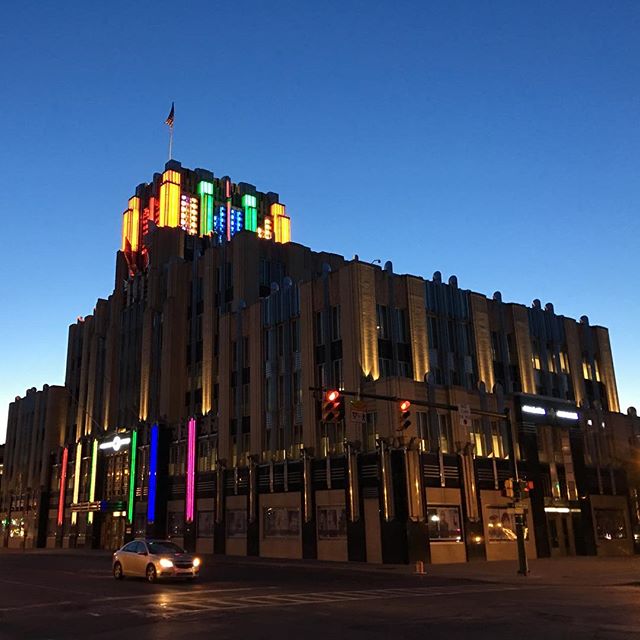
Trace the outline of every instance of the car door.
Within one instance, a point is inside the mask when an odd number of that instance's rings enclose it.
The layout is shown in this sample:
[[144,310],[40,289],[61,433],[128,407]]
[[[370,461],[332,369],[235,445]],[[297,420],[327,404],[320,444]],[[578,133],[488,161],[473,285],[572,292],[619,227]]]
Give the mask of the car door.
[[137,575],[136,568],[136,563],[137,559],[136,550],[138,543],[134,541],[127,544],[123,547],[118,554],[118,558],[122,566],[125,575]]
[[141,541],[137,541],[133,543],[135,545],[133,554],[132,555],[132,561],[134,566],[134,570],[132,573],[139,576],[144,576],[148,559],[148,552],[145,543]]

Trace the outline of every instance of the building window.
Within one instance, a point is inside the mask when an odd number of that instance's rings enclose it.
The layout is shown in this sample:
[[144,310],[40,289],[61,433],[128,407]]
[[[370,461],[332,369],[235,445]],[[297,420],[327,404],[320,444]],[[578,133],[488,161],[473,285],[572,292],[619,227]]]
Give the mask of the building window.
[[246,537],[247,529],[247,514],[246,510],[235,509],[237,510],[227,510],[226,515],[226,535],[230,538],[242,538]]
[[376,311],[377,325],[376,327],[379,339],[389,339],[390,337],[389,327],[388,310],[387,306],[380,305],[376,305]]
[[379,372],[381,377],[389,377],[393,375],[392,370],[392,362],[390,359],[381,357],[379,360]]
[[481,420],[473,419],[471,427],[470,436],[471,441],[474,446],[476,456],[482,457],[486,455],[484,443],[484,435]]
[[332,341],[341,340],[341,328],[340,305],[331,307],[332,331]]
[[212,538],[214,531],[214,512],[212,511],[199,511],[197,518],[197,536],[201,538]]
[[462,542],[462,530],[461,525],[460,510],[458,506],[434,506],[427,509],[427,513],[429,537],[431,542]]
[[263,538],[291,538],[300,536],[300,510],[297,508],[283,507],[265,507],[263,510]]
[[497,507],[487,507],[487,523],[488,541],[493,542],[516,541],[514,517],[513,509]]
[[560,371],[565,374],[570,373],[569,362],[568,356],[565,350],[560,350],[559,355]]
[[315,331],[316,345],[321,345],[325,343],[324,328],[323,315],[322,311],[318,311],[315,315]]
[[363,440],[365,451],[374,451],[376,448],[376,443],[378,436],[376,421],[377,422],[377,412],[367,412],[365,416],[365,422],[362,426],[363,430]]
[[398,342],[403,343],[410,343],[409,330],[407,318],[407,309],[396,309],[397,324],[398,330]]
[[503,435],[501,431],[499,423],[495,421],[491,421],[491,440],[493,457],[500,458],[505,458],[504,442]]
[[184,532],[184,519],[182,511],[169,511],[167,514],[167,534],[169,538],[175,537],[179,537],[183,536]]
[[403,377],[412,378],[412,370],[411,363],[402,361],[398,361],[398,376]]
[[346,538],[347,534],[347,525],[346,510],[344,506],[317,506],[318,539],[333,539]]
[[291,321],[292,349],[293,352],[300,352],[300,323],[297,319]]
[[430,349],[439,349],[439,337],[438,326],[436,317],[428,315],[427,319],[428,339],[429,343],[428,345]]
[[624,514],[621,509],[594,509],[594,513],[596,525],[597,537],[601,540],[618,540],[627,538],[627,529]]
[[338,389],[343,390],[344,388],[343,367],[343,363],[342,359],[338,359],[333,362],[333,383]]
[[532,362],[534,369],[539,370],[541,369],[540,351],[539,344],[538,340],[534,338],[531,345],[532,351]]
[[317,365],[317,385],[320,387],[325,388],[327,385],[326,366],[323,362]]
[[453,439],[451,421],[449,414],[438,414],[439,430],[439,441],[441,453],[454,453],[453,448]]
[[428,421],[428,414],[423,411],[417,411],[416,414],[416,421],[418,437],[421,439],[420,445],[421,451],[429,451],[429,444]]

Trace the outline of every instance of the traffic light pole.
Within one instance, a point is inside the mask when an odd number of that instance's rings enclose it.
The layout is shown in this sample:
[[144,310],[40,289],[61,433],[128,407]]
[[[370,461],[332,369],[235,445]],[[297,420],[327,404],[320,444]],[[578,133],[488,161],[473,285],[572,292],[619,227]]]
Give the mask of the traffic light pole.
[[[521,507],[515,506],[515,518],[516,536],[519,568],[517,574],[527,576],[529,572],[528,566],[528,562],[526,554],[524,524],[524,513]],[[515,448],[515,426],[512,420],[509,408],[505,412],[507,423],[507,428],[509,456],[511,463],[515,488],[517,493],[515,497],[518,503],[521,499],[521,493],[519,476]]]
[[[507,439],[509,455],[515,486],[518,492],[517,501],[521,500],[521,494],[515,447],[515,425],[511,418],[511,411],[507,408],[504,413],[470,409],[471,414],[505,420],[507,424]],[[351,391],[340,390],[341,395],[352,397],[373,399],[394,402],[409,400],[412,405],[421,406],[452,411],[459,411],[459,406],[455,405],[403,398],[392,396]],[[529,573],[525,544],[524,515],[522,508],[514,505],[515,509],[515,520],[518,557],[518,574],[526,577]],[[309,386],[309,390],[316,392],[325,392],[326,388]]]

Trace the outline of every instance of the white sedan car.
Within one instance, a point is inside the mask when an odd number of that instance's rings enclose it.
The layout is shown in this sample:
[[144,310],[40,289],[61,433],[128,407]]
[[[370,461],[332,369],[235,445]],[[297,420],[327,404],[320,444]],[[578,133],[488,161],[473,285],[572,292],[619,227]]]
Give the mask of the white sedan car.
[[119,580],[125,577],[145,577],[149,583],[164,578],[183,578],[194,579],[198,577],[201,564],[201,560],[186,551],[171,541],[161,540],[136,539],[126,544],[113,554],[112,568],[114,577]]

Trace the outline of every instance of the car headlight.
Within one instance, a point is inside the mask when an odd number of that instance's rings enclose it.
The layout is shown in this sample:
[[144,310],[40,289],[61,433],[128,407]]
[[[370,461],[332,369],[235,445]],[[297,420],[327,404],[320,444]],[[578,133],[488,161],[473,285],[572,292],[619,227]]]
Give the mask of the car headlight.
[[200,559],[196,557],[193,561],[193,567],[199,567],[201,563],[201,561]]
[[159,562],[160,566],[164,568],[172,568],[174,565],[172,561],[166,558],[161,558]]

